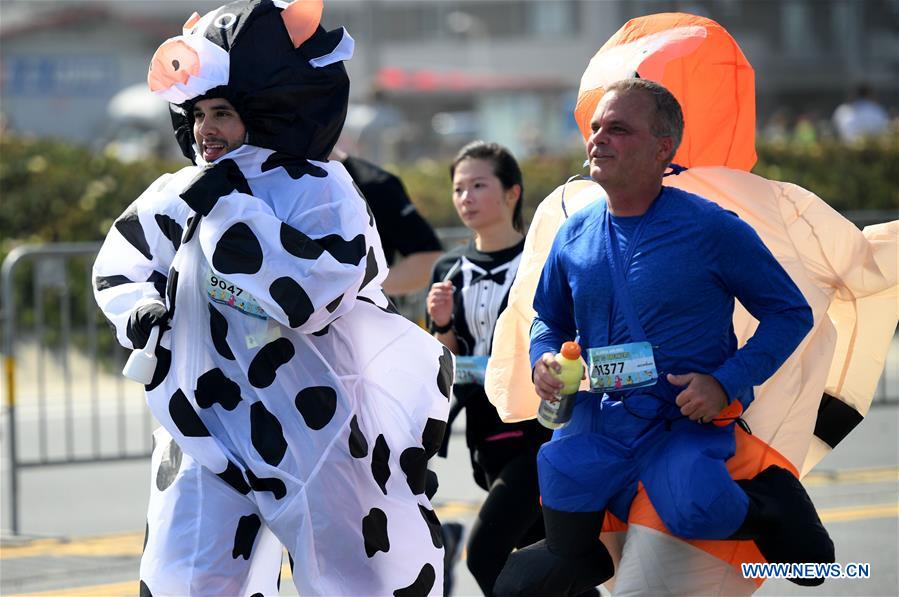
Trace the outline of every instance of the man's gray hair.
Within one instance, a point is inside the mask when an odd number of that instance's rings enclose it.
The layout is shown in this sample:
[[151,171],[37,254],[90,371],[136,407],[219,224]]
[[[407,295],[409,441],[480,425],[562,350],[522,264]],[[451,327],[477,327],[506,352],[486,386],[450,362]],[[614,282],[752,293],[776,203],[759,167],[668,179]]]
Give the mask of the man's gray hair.
[[673,158],[682,140],[684,127],[684,121],[682,109],[678,101],[670,91],[662,85],[647,79],[631,78],[617,81],[606,87],[605,92],[616,91],[620,93],[638,90],[648,94],[653,100],[655,107],[655,117],[651,127],[652,134],[657,137],[670,137],[674,141],[674,146],[668,160]]

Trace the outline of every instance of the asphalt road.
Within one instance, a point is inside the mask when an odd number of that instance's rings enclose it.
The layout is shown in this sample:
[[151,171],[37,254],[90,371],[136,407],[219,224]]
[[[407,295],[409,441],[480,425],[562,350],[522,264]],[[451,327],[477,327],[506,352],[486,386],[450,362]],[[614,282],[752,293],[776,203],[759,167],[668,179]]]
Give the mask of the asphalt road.
[[[5,532],[0,543],[0,594],[11,597],[27,594],[89,596],[138,595],[137,576],[150,471],[147,459],[126,462],[43,467],[25,470],[21,476],[20,500],[22,536],[14,537]],[[800,588],[784,580],[768,580],[757,595],[899,595],[899,467],[899,406],[878,406],[832,455],[828,456],[804,481],[837,546],[837,561],[870,563],[870,580],[830,580],[817,589]],[[441,521],[458,520],[470,527],[484,493],[472,481],[463,437],[457,433],[452,437],[450,459],[437,459],[435,467],[442,485],[435,502]],[[462,561],[457,567],[455,595],[480,595],[479,589]],[[281,589],[284,595],[297,594],[286,575]],[[8,528],[8,499],[4,488],[3,527]]]

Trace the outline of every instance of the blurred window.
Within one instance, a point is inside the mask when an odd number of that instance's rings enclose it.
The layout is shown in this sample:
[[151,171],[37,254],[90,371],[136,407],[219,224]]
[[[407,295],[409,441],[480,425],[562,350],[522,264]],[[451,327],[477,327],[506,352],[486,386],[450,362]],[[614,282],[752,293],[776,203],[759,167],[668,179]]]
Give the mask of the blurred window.
[[580,30],[580,3],[572,0],[563,1],[555,0],[541,0],[527,3],[529,18],[528,28],[530,32],[540,37],[551,37],[568,34],[577,34]]
[[471,39],[538,37],[548,37],[576,33],[581,30],[580,17],[582,0],[511,0],[451,1],[413,2],[400,0],[379,3],[361,11],[357,3],[333,3],[328,6],[326,24],[343,24],[353,33],[355,27],[360,27],[367,32],[374,26],[380,39],[399,41],[466,38]]

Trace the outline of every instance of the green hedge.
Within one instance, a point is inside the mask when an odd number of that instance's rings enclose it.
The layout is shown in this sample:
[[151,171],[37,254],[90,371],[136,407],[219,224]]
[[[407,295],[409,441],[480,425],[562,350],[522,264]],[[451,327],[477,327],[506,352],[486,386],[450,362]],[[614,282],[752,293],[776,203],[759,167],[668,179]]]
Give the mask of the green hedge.
[[54,242],[100,240],[105,236],[117,216],[161,173],[177,169],[180,165],[155,161],[126,164],[100,154],[95,154],[83,148],[53,140],[18,139],[7,135],[0,142],[0,256],[5,256],[13,246],[27,242]]
[[[183,163],[152,160],[129,164],[59,141],[22,139],[5,135],[0,144],[0,260],[13,246],[26,242],[58,242],[102,239],[116,217],[160,174],[178,169]],[[759,160],[753,172],[768,178],[793,182],[812,190],[838,210],[898,209],[899,203],[899,131],[878,140],[850,147],[834,142],[806,145],[760,145]],[[448,164],[431,160],[421,160],[415,163],[387,167],[400,175],[421,211],[436,227],[460,225],[451,203]],[[583,173],[583,153],[577,152],[566,156],[549,156],[531,159],[523,163],[525,183],[525,215],[528,220],[539,201],[572,174]]]
[[811,144],[795,144],[771,143],[758,147],[759,160],[752,172],[766,178],[794,183],[814,192],[838,211],[867,210],[899,210],[899,129],[894,128],[890,134],[851,147],[835,141]]

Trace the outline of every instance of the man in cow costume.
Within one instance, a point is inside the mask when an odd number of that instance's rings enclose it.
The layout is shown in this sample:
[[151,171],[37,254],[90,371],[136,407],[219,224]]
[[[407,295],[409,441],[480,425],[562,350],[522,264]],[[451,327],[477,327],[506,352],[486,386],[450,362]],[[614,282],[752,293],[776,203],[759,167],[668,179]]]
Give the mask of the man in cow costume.
[[166,41],[154,55],[149,74],[150,89],[170,102],[176,138],[193,165],[159,178],[114,223],[94,265],[95,298],[126,348],[143,347],[155,326],[163,330],[155,350],[159,365],[146,389],[150,408],[163,427],[156,432],[147,540],[141,566],[141,595],[241,595],[274,593],[282,543],[293,557],[295,586],[302,595],[425,595],[441,592],[443,551],[439,523],[426,494],[427,460],[438,450],[445,427],[453,364],[449,351],[395,312],[380,287],[388,271],[372,217],[341,163],[326,161],[345,120],[349,83],[342,61],[352,56],[353,40],[343,29],[328,32],[319,26],[322,1],[251,0],[232,3],[187,21],[182,35]]

